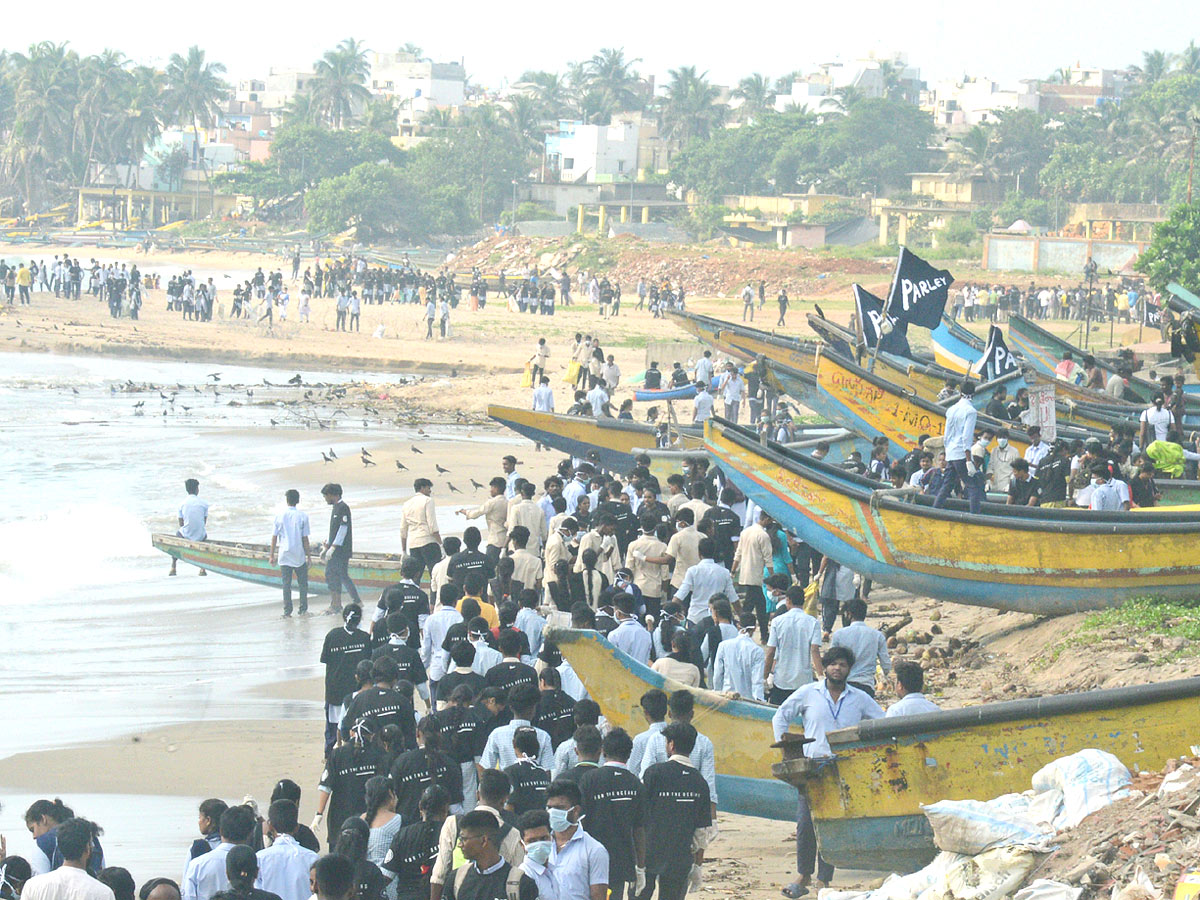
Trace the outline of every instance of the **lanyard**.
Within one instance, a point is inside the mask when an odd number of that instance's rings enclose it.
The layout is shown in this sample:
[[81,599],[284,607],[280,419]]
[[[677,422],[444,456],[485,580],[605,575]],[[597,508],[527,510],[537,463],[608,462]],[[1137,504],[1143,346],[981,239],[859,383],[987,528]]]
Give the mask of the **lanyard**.
[[826,686],[822,693],[823,697],[835,723],[838,723],[838,719],[841,706],[846,698],[846,693],[845,689],[835,704],[831,699],[828,693],[828,689]]

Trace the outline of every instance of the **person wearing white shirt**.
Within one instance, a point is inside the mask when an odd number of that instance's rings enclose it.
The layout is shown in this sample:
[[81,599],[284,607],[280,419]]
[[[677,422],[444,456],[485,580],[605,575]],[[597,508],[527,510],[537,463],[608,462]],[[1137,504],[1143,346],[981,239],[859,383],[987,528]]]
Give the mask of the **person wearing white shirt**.
[[[548,536],[546,516],[540,506],[532,499],[535,491],[535,485],[526,481],[521,488],[521,498],[509,507],[506,519],[506,527],[510,536],[515,527],[524,526],[528,532],[527,548],[531,553],[539,555]],[[528,587],[535,587],[532,583]]]
[[273,802],[269,807],[265,830],[266,836],[272,840],[271,845],[256,853],[259,869],[255,887],[276,894],[283,900],[307,900],[311,896],[309,869],[317,860],[318,854],[299,845],[294,836],[298,823],[297,805],[292,800],[282,799]]
[[697,393],[693,402],[694,409],[693,418],[693,422],[697,424],[701,424],[709,419],[712,415],[714,403],[714,399],[710,393],[706,383],[702,382],[697,382]]
[[554,413],[554,396],[549,377],[542,376],[538,387],[534,389],[532,399],[532,407],[534,411]]
[[947,462],[948,476],[943,482],[934,501],[934,507],[942,507],[952,491],[961,485],[965,487],[971,513],[979,513],[983,498],[983,490],[980,484],[980,473],[970,454],[978,413],[972,401],[975,391],[975,384],[967,378],[960,386],[960,399],[947,411],[944,435],[944,451]]
[[725,410],[725,418],[736,425],[741,401],[745,392],[745,382],[740,376],[733,362],[726,364],[726,373],[722,377],[717,390],[722,394]]
[[564,486],[563,496],[567,504],[565,512],[569,516],[574,514],[578,505],[579,498],[587,494],[587,481],[590,470],[581,467],[575,471],[571,481]]
[[711,354],[711,350],[705,350],[701,359],[696,363],[695,370],[695,380],[707,388],[711,385],[714,369]]
[[867,603],[858,597],[845,603],[845,610],[851,620],[850,624],[837,631],[832,637],[832,646],[845,647],[851,651],[855,660],[847,679],[847,683],[875,697],[875,676],[876,664],[886,676],[892,669],[885,636],[878,630],[866,625]]
[[505,498],[510,500],[516,495],[516,486],[517,482],[521,477],[516,470],[517,460],[515,456],[507,455],[502,458],[502,471],[506,482],[505,491]]
[[181,885],[182,900],[210,900],[215,894],[228,889],[230,885],[226,870],[226,857],[234,847],[249,840],[256,824],[256,817],[246,806],[235,806],[227,809],[220,819],[221,842],[210,852],[194,858],[188,863]]
[[900,716],[924,714],[941,711],[938,706],[926,698],[923,692],[924,673],[919,664],[905,660],[897,661],[893,674],[896,692],[899,699],[888,708],[886,714],[888,718]]
[[1037,468],[1041,461],[1049,454],[1051,449],[1049,445],[1041,439],[1041,430],[1039,426],[1033,425],[1028,428],[1029,445],[1024,455],[1024,459],[1029,463],[1031,477],[1037,477]]
[[1164,408],[1164,397],[1160,394],[1153,397],[1153,404],[1142,412],[1140,418],[1140,443],[1143,448],[1155,441],[1166,441],[1171,427],[1176,424],[1174,416],[1170,410]]
[[431,694],[436,700],[436,685],[447,673],[448,658],[446,652],[442,648],[449,629],[454,625],[463,622],[463,617],[455,608],[461,596],[459,589],[454,584],[446,584],[441,587],[439,594],[439,606],[426,621],[422,636],[421,657],[429,678]]
[[1020,455],[1016,448],[1010,445],[1008,431],[1002,428],[997,435],[997,447],[990,455],[988,477],[991,483],[992,490],[1006,494],[1012,479],[1012,464]]
[[711,538],[705,537],[700,540],[698,547],[700,561],[688,569],[673,599],[681,603],[688,602],[687,619],[698,624],[709,612],[708,604],[714,597],[725,596],[732,605],[738,603],[739,599],[729,571],[715,561],[715,544]]
[[[822,658],[825,678],[797,689],[777,710],[772,721],[775,739],[779,742],[795,720],[803,722],[804,736],[811,741],[803,746],[803,756],[810,758],[824,758],[833,756],[826,734],[830,731],[853,726],[866,719],[884,718],[885,712],[869,695],[847,684],[846,680],[854,662],[853,655],[846,647],[831,647]],[[814,863],[817,864],[817,879],[821,886],[828,886],[833,874],[833,866],[818,858],[816,840],[807,795],[800,791],[797,810],[797,853],[799,880],[784,891],[790,896],[800,896],[812,875]]]
[[655,688],[645,692],[639,701],[643,716],[647,723],[647,729],[634,736],[632,749],[627,765],[630,771],[640,776],[646,748],[651,740],[665,728],[666,724],[665,720],[668,708],[668,697],[662,690]]
[[638,621],[632,596],[626,593],[616,596],[614,614],[619,624],[608,636],[608,640],[618,649],[643,665],[648,665],[651,651],[651,636],[644,626]]
[[820,621],[803,610],[804,597],[802,589],[796,586],[786,592],[786,611],[773,619],[769,627],[769,635],[764,657],[764,677],[773,676],[773,685],[767,698],[770,703],[778,706],[795,690],[811,682],[824,673],[821,664],[822,625]]
[[547,622],[537,611],[538,597],[536,592],[532,594],[522,593],[520,600],[521,605],[513,625],[525,634],[529,642],[531,656],[537,657],[542,645],[544,632]]
[[[209,504],[198,496],[199,488],[199,481],[193,477],[185,481],[186,498],[178,510],[178,536],[191,541],[203,541],[207,539],[206,524],[209,511]],[[177,560],[172,556],[171,568],[168,574],[173,576],[177,574],[176,568]],[[200,568],[199,575],[206,575],[206,569]]]
[[591,405],[592,415],[598,418],[603,417],[613,417],[609,405],[609,396],[600,380],[596,383],[586,395],[587,402]]
[[292,581],[295,576],[299,591],[299,616],[307,615],[308,565],[310,526],[308,515],[297,509],[299,501],[299,491],[290,488],[285,494],[287,509],[276,517],[270,547],[270,564],[280,566],[283,588],[283,617],[290,617],[293,609],[292,598]]
[[[715,767],[715,754],[712,742],[708,737],[697,732],[696,742],[689,756],[692,763],[704,778],[709,787],[712,810],[714,817],[718,800]],[[681,722],[693,725],[694,705],[694,695],[688,690],[679,690],[669,694],[668,705],[671,722]],[[649,737],[640,764],[640,770],[636,773],[641,778],[651,766],[668,760],[667,748],[661,729]]]
[[1103,511],[1118,511],[1124,508],[1121,492],[1116,483],[1111,477],[1106,466],[1102,460],[1093,464],[1092,475],[1092,484],[1093,488],[1089,504],[1089,509]]
[[619,384],[621,372],[616,363],[613,354],[608,354],[606,363],[602,369],[601,375],[609,392],[615,391]]
[[753,613],[745,612],[740,620],[740,629],[735,639],[722,641],[718,646],[713,672],[713,689],[722,692],[733,692],[743,697],[761,701],[765,701],[764,686],[764,651],[752,638],[757,623]]
[[[510,722],[493,730],[489,736],[478,765],[481,774],[485,769],[498,768],[502,770],[514,764],[517,759],[513,744],[513,736],[518,728],[530,727],[541,697],[540,691],[535,685],[525,684],[510,689],[509,703],[513,716]],[[534,727],[538,738],[539,748],[536,761],[539,766],[551,771],[554,764],[554,755],[550,737],[544,730]]]
[[581,827],[582,807],[582,796],[579,786],[573,781],[564,779],[552,783],[547,793],[546,804],[552,836],[552,847],[547,866],[555,884],[557,900],[605,900],[608,896],[609,868],[609,854],[603,845]]
[[471,520],[482,516],[485,520],[487,532],[486,555],[494,567],[508,541],[507,519],[508,513],[508,502],[505,496],[507,486],[504,478],[497,476],[491,479],[489,483],[490,498],[474,509],[459,509],[458,513]]
[[441,558],[440,544],[441,540],[436,513],[436,507],[432,497],[432,482],[426,478],[419,478],[414,481],[414,496],[404,503],[401,510],[401,542],[402,552],[406,555],[410,553],[418,558],[431,570]]
[[[485,677],[490,669],[503,662],[503,656],[499,651],[491,648],[486,641],[486,637],[483,633],[473,631],[468,634],[470,643],[475,649],[475,655],[471,667],[471,671]],[[486,620],[480,617],[471,621],[477,623],[482,620],[486,627]]]
[[94,846],[96,826],[86,819],[72,818],[59,825],[56,834],[58,848],[64,859],[63,863],[52,871],[35,875],[26,881],[21,889],[20,897],[36,900],[116,900],[113,890],[92,876],[87,870]]

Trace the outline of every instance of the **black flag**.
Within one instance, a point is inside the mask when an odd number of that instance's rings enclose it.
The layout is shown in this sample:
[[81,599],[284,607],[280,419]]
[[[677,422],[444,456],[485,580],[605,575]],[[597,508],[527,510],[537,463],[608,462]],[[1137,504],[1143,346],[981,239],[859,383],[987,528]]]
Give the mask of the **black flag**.
[[986,381],[1002,377],[1020,369],[1019,365],[1016,359],[1007,348],[1001,330],[995,325],[991,325],[989,329],[988,341],[981,357],[971,368],[971,373]]
[[906,324],[883,312],[882,301],[856,283],[853,287],[857,314],[866,344],[873,349],[878,344],[880,350],[900,356],[907,357],[911,354],[906,335]]
[[949,288],[954,280],[949,271],[936,269],[906,248],[901,247],[896,270],[889,297],[888,313],[902,322],[914,324],[933,330],[940,324],[946,304]]
[[1147,298],[1143,300],[1143,324],[1159,328],[1161,320],[1161,308],[1159,304]]

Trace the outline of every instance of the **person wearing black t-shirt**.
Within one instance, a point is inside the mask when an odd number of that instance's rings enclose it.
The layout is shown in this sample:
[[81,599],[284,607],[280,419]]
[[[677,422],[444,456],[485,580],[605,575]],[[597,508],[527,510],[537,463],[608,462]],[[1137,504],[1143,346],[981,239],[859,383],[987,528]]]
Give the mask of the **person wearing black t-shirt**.
[[475,647],[470,642],[456,643],[450,650],[451,659],[455,667],[444,675],[438,684],[438,698],[448,697],[459,685],[467,685],[471,690],[473,696],[477,696],[487,685],[485,678],[471,669],[476,653]]
[[1012,477],[1009,484],[1008,491],[1007,505],[1022,506],[1037,506],[1039,501],[1038,482],[1029,475],[1029,464],[1026,460],[1019,458],[1012,462]]
[[546,792],[551,781],[551,772],[537,763],[539,748],[537,733],[531,726],[516,729],[513,735],[513,748],[518,760],[503,770],[508,777],[512,787],[506,807],[517,817],[530,810],[545,808]]
[[426,716],[417,724],[417,739],[420,746],[401,755],[392,766],[391,775],[397,799],[396,809],[405,823],[417,821],[420,799],[426,788],[432,784],[439,784],[448,792],[450,804],[461,804],[463,800],[462,772],[459,763],[445,752],[441,722],[436,716]]
[[541,695],[532,724],[550,735],[552,746],[556,751],[558,746],[573,735],[575,727],[573,718],[574,700],[570,695],[561,690],[561,676],[556,668],[548,666],[539,674],[539,686]]
[[1038,465],[1037,474],[1039,505],[1055,507],[1066,507],[1068,482],[1070,477],[1070,452],[1065,444],[1056,442],[1053,446],[1050,454]]
[[326,666],[325,679],[326,731],[325,751],[328,756],[336,740],[338,723],[342,720],[342,705],[344,697],[356,689],[355,670],[358,663],[369,658],[371,638],[368,634],[358,629],[362,616],[362,607],[357,604],[350,604],[343,610],[344,626],[333,629],[326,635],[319,661]]
[[499,854],[500,828],[494,815],[484,810],[475,810],[463,816],[458,825],[459,842],[464,856],[468,861],[448,878],[442,895],[445,900],[510,900],[510,887],[518,900],[538,900],[538,890],[534,882],[518,868],[514,870]]
[[[699,526],[700,530],[710,534],[713,539],[717,553],[715,560],[727,568],[732,569],[735,546],[733,539],[741,534],[741,520],[730,507],[738,498],[737,490],[727,486],[720,494],[720,502],[714,505],[705,513]],[[705,527],[704,519],[710,520],[713,526],[710,533]],[[716,499],[710,494],[710,502]]]
[[418,627],[411,629],[407,642],[409,646],[417,649],[420,645],[420,627],[430,613],[429,596],[418,586],[417,581],[423,570],[423,562],[419,557],[411,556],[406,558],[402,564],[401,571],[402,580],[385,588],[379,599],[374,616],[375,624],[394,613],[404,613],[409,620]]
[[366,782],[375,775],[387,775],[388,762],[387,755],[365,723],[351,730],[350,741],[338,747],[330,754],[320,780],[317,812],[311,826],[314,833],[327,818],[327,845],[333,847],[346,818],[360,815],[366,811],[365,794]]
[[389,636],[387,643],[377,647],[372,652],[372,660],[386,656],[395,661],[398,667],[398,680],[406,681],[414,685],[418,693],[425,702],[427,708],[431,709],[428,676],[419,651],[408,644],[409,635],[416,630],[404,613],[396,612],[388,615],[384,621]]
[[405,688],[397,689],[399,669],[395,661],[388,656],[377,658],[372,664],[372,677],[375,684],[358,693],[347,707],[340,728],[343,741],[348,739],[352,728],[361,723],[368,723],[371,733],[377,734],[388,725],[396,725],[400,730],[403,740],[403,747],[407,750],[416,746],[412,695],[413,689],[409,682]]
[[486,583],[495,577],[495,572],[486,554],[479,551],[482,538],[478,528],[471,526],[464,530],[462,538],[464,548],[451,557],[446,574],[461,591],[464,587],[466,577],[470,574],[476,572],[483,574],[486,589]]
[[419,801],[420,820],[404,826],[394,837],[380,867],[395,875],[394,886],[397,900],[428,900],[430,893],[429,878],[438,850],[440,832],[449,813],[449,794],[440,785],[431,785],[423,791]]
[[662,731],[669,760],[650,766],[644,773],[646,840],[646,878],[657,878],[660,900],[683,900],[689,889],[698,891],[702,882],[702,867],[709,828],[712,823],[709,788],[705,779],[691,763],[689,757],[695,745],[696,731],[689,723],[673,722]]
[[506,692],[515,686],[527,684],[536,687],[538,682],[537,672],[532,667],[521,662],[520,657],[523,646],[523,634],[512,630],[501,631],[498,642],[503,659],[487,671],[485,680],[488,687],[498,687]]
[[351,900],[384,900],[384,892],[389,880],[376,865],[367,858],[370,835],[370,826],[359,816],[351,816],[344,821],[330,852],[349,860],[355,864],[355,881],[357,889]]
[[626,767],[633,745],[629,734],[617,727],[604,736],[602,749],[606,763],[580,776],[584,829],[601,843],[609,853],[609,884],[611,900],[622,900],[628,884],[631,897],[636,897],[645,887],[645,794],[642,782]]
[[331,597],[331,604],[327,613],[338,613],[341,608],[341,595],[344,588],[354,603],[361,605],[361,600],[355,586],[349,577],[348,567],[353,548],[352,522],[350,509],[343,499],[341,485],[329,482],[321,489],[322,496],[331,508],[331,514],[328,540],[321,554],[321,559],[325,565],[325,578]]

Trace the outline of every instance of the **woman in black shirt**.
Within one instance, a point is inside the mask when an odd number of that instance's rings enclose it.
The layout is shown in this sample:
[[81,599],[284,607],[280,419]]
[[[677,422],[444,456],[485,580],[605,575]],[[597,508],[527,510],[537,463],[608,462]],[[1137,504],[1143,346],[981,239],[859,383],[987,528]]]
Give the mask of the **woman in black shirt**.
[[355,874],[357,890],[353,900],[382,900],[388,880],[378,867],[367,859],[370,831],[368,824],[360,816],[353,816],[344,820],[332,853],[345,857],[355,864]]
[[404,822],[417,822],[419,810],[419,801],[426,788],[433,784],[440,784],[448,791],[451,803],[462,803],[462,771],[458,762],[443,751],[443,736],[439,719],[434,716],[426,716],[417,724],[417,736],[419,747],[400,756],[392,767],[391,775],[397,799],[396,809]]
[[440,785],[430,785],[422,794],[418,804],[421,821],[404,826],[394,838],[383,863],[383,868],[395,874],[396,900],[426,900],[430,893],[430,874],[438,852],[440,832],[449,813],[450,794]]

